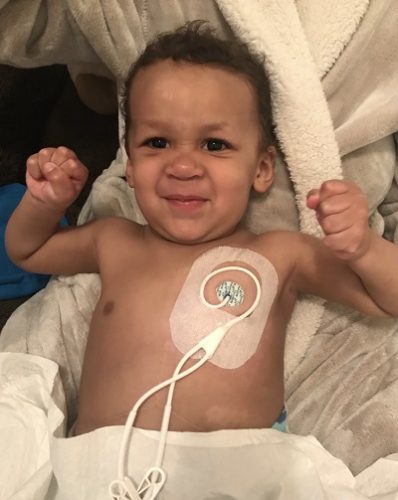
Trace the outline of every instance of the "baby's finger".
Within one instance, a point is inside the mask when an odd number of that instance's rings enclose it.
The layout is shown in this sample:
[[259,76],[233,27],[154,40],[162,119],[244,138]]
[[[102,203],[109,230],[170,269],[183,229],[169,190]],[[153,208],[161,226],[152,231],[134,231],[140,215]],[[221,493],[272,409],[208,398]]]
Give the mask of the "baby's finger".
[[317,189],[312,189],[307,193],[306,202],[308,208],[312,209],[316,209],[319,203],[320,199],[319,194],[319,190]]
[[62,164],[62,170],[69,175],[71,179],[80,183],[84,183],[87,179],[88,175],[88,170],[79,160],[70,158]]
[[43,165],[42,169],[49,184],[48,189],[48,194],[52,199],[58,203],[63,204],[68,204],[71,199],[75,197],[75,190],[72,182],[69,176],[60,168],[55,164],[51,162],[47,162],[47,163]]
[[352,205],[352,201],[351,198],[346,196],[346,192],[342,194],[338,194],[331,196],[325,198],[321,197],[317,207],[317,214],[319,218],[323,218],[335,214],[341,214],[349,210]]
[[341,194],[347,193],[351,187],[351,183],[342,180],[334,179],[323,182],[319,190],[321,199],[323,200],[329,197],[334,196]]
[[27,174],[28,174],[37,181],[43,177],[39,163],[38,155],[34,154],[29,157],[26,162]]
[[71,150],[63,146],[61,146],[53,150],[51,157],[51,161],[57,165],[61,165],[66,161],[70,159],[76,159],[76,157],[75,153]]
[[355,224],[355,218],[354,220],[350,211],[345,211],[338,214],[334,214],[323,217],[318,217],[319,222],[325,235],[329,235],[333,234],[340,233],[349,229]]
[[40,168],[43,165],[47,162],[51,161],[51,158],[55,148],[43,148],[36,154]]

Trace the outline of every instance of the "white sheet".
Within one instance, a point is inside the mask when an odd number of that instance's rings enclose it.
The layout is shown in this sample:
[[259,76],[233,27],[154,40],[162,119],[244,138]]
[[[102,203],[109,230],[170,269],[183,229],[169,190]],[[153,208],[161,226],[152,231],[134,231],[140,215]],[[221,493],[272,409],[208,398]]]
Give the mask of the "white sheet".
[[[398,455],[379,460],[355,479],[343,463],[328,453],[314,437],[290,435],[269,429],[246,431],[222,431],[200,435],[195,433],[171,433],[164,464],[169,476],[161,498],[175,500],[235,499],[250,500],[263,499],[267,492],[274,500],[398,500]],[[6,500],[107,500],[107,485],[115,476],[122,426],[103,428],[81,436],[65,439],[64,416],[65,403],[57,366],[54,362],[34,355],[14,353],[0,353],[0,498]],[[131,448],[131,475],[138,481],[155,454],[157,431],[138,431],[133,434],[133,444]]]
[[48,490],[52,475],[49,450],[49,438],[54,433],[63,433],[64,409],[64,398],[56,364],[48,360],[33,355],[14,353],[0,353],[0,499],[5,500],[43,500]]

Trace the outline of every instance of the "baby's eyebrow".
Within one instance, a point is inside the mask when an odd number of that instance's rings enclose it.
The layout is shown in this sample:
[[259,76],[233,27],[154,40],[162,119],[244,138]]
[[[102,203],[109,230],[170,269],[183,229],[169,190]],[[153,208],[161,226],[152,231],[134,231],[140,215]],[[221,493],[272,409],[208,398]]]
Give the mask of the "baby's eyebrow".
[[[230,128],[230,122],[223,120],[215,121],[199,123],[196,126],[196,130],[203,136],[208,136],[215,133],[220,132],[226,133]],[[151,130],[155,131],[160,130],[169,130],[173,129],[173,124],[170,123],[170,121],[166,121],[158,118],[146,118],[148,119],[143,119],[136,122],[132,121],[132,128],[136,128],[138,126],[143,127],[149,131]]]
[[161,128],[167,125],[167,122],[157,119],[142,119],[140,120],[132,120],[132,125],[136,127],[137,125],[155,129],[160,128]]
[[[200,128],[208,130],[215,130],[230,127],[230,122],[223,120],[219,120],[221,121],[217,121],[200,124]],[[138,122],[142,125],[153,127],[163,126],[166,125],[170,125],[170,120],[164,120],[157,118],[148,118],[146,119],[142,119]]]
[[204,133],[208,133],[227,130],[230,126],[229,122],[224,121],[220,121],[218,122],[213,122],[204,124],[201,128],[201,129]]

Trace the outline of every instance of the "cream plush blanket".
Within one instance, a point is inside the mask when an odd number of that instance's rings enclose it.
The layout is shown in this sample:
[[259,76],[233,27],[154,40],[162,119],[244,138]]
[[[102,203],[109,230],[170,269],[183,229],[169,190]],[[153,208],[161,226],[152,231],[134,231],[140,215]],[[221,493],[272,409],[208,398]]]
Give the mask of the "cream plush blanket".
[[[238,36],[248,42],[254,50],[264,53],[270,78],[276,131],[286,163],[280,163],[274,188],[267,198],[253,201],[247,213],[247,223],[255,232],[275,228],[297,229],[319,235],[319,229],[313,217],[305,207],[305,193],[326,179],[344,177],[355,180],[369,196],[370,220],[377,231],[398,242],[398,198],[395,133],[398,129],[398,4],[393,0],[220,0],[135,0],[66,0],[62,3],[33,0],[4,1],[0,1],[0,61],[21,66],[31,66],[56,62],[67,63],[84,96],[85,74],[104,76],[120,82],[133,59],[155,33],[174,28],[191,19],[208,19],[226,36]],[[303,297],[296,308],[289,327],[286,351],[286,388],[291,431],[301,434],[314,434],[326,448],[346,463],[354,473],[360,472],[379,458],[398,451],[398,322],[394,320],[375,320],[310,297]],[[99,278],[93,275],[54,278],[47,287],[14,313],[0,336],[0,350],[32,353],[51,359],[59,365],[67,400],[70,420],[74,419],[81,364],[91,313],[100,292]],[[96,182],[80,217],[80,222],[110,214],[120,214],[141,220],[132,194],[123,179],[125,156],[121,150],[112,165]]]

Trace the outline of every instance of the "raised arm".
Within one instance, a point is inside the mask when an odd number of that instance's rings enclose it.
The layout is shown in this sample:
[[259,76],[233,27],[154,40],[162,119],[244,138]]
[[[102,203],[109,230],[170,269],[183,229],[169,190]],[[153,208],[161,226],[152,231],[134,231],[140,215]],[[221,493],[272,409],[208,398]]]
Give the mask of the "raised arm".
[[367,199],[357,185],[346,181],[332,180],[324,183],[319,189],[311,191],[308,195],[307,203],[310,208],[314,209],[325,236],[321,241],[307,238],[300,256],[300,263],[297,267],[301,267],[300,286],[306,292],[316,294],[344,303],[371,315],[390,316],[398,317],[398,246],[382,238],[369,228]]
[[62,230],[59,227],[59,222],[68,206],[76,199],[85,183],[87,178],[87,170],[79,161],[73,151],[63,147],[57,148],[47,148],[28,158],[26,180],[28,190],[12,215],[6,229],[6,249],[11,259],[19,266],[27,270],[41,273],[72,274],[79,272],[88,272],[97,271],[95,236],[94,229],[98,223],[92,223],[81,227]]

